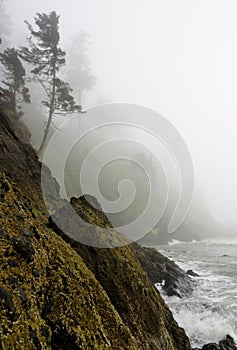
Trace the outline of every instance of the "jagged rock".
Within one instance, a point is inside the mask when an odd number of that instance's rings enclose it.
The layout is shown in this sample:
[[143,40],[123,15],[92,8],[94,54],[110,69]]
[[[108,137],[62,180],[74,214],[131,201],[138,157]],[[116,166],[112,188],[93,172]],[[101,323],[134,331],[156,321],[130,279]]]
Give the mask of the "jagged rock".
[[4,238],[5,236],[5,235],[4,231],[0,229],[0,238]]
[[9,284],[15,287],[18,286],[19,283],[18,278],[13,276],[14,277],[11,276],[7,278],[9,279],[8,280]]
[[222,340],[219,342],[220,350],[237,350],[237,347],[235,343],[234,342],[233,338],[227,334],[226,339]]
[[35,277],[39,277],[40,275],[39,270],[35,268],[32,270],[33,277],[34,276]]
[[42,348],[41,344],[37,335],[37,333],[35,329],[33,329],[30,325],[29,327],[29,334],[30,338],[32,341],[36,349],[37,350],[41,350]]
[[33,260],[33,256],[35,253],[35,251],[29,238],[27,238],[22,235],[22,236],[19,237],[15,236],[12,238],[12,242],[14,249],[18,252],[20,256],[28,262],[32,261]]
[[[12,240],[17,238],[16,244],[18,248],[19,220],[13,213],[18,213],[21,202],[16,185],[11,184],[9,179],[3,178],[0,181],[8,181],[11,189],[6,198],[6,202],[0,209],[8,218],[3,224],[4,229],[9,235],[8,239],[1,240],[0,251],[1,262],[5,268],[0,270],[0,284],[2,288],[0,292],[0,331],[1,335],[0,348],[12,350],[20,349],[24,343],[24,349],[38,348],[51,349],[103,349],[116,348],[136,350],[138,343],[115,309],[107,295],[93,274],[86,266],[79,255],[67,244],[51,230],[46,226],[44,221],[33,218],[30,210],[25,209],[23,213],[26,231],[30,233],[30,227],[36,226],[41,238],[37,240],[21,234],[21,239],[30,241],[34,250],[34,256],[39,274],[39,278],[35,278],[33,271],[36,267],[32,267],[26,259],[22,259],[22,249],[18,250],[17,255],[13,247]],[[19,284],[12,283],[15,278],[19,279]],[[105,338],[110,340],[110,345],[106,344]],[[9,254],[15,257],[8,258]],[[8,254],[2,253],[8,250]]]
[[5,289],[1,287],[0,288],[0,301],[4,299],[5,305],[4,305],[8,311],[7,316],[10,320],[14,321],[17,319],[16,308],[14,303],[13,296],[10,292]]
[[157,283],[161,284],[163,289],[167,294],[169,296],[175,295],[181,298],[184,295],[188,294],[192,292],[194,287],[194,283],[179,266],[169,259],[164,256],[160,253],[154,248],[142,247],[135,243],[131,245],[135,253],[137,258],[141,264],[143,268],[147,273],[153,284]]
[[[87,246],[80,243],[65,235],[50,216],[49,221],[49,226],[69,243],[77,253],[81,256],[88,267],[92,271],[107,293],[116,309],[127,326],[132,330],[133,336],[137,339],[139,344],[138,349],[146,348],[151,349],[163,349],[169,344],[168,348],[171,350],[173,346],[172,343],[176,345],[178,349],[190,349],[190,345],[182,335],[183,330],[176,328],[176,324],[170,314],[159,293],[150,282],[145,274],[136,258],[133,245],[125,246],[117,248],[99,248]],[[81,228],[75,226],[75,230],[79,229],[81,234],[87,237],[90,233],[87,229],[86,223],[94,223],[97,227],[104,228],[111,228],[110,231],[104,231],[103,235],[99,235],[100,231],[95,231],[100,240],[108,243],[109,236],[112,241],[114,233],[116,239],[117,232],[112,229],[112,225],[104,213],[91,206],[91,202],[95,203],[95,199],[87,201],[84,196],[79,198],[74,198],[70,201],[75,210],[83,219],[81,223]],[[57,221],[63,217],[64,208],[62,207],[57,214]],[[164,322],[163,331],[166,335],[161,336],[162,331],[159,325],[159,321]],[[168,340],[167,331],[171,336],[172,340]],[[144,336],[144,332],[149,334],[149,339]],[[166,314],[164,321],[160,319]],[[139,317],[136,313],[139,307]],[[163,340],[159,340],[158,333]]]
[[25,293],[24,289],[22,288],[20,288],[19,291],[19,295],[21,300],[23,304],[27,304],[27,303],[29,300]]
[[7,264],[11,267],[16,267],[20,268],[20,263],[14,259],[9,258],[7,261]]
[[228,335],[227,334],[226,338],[220,341],[219,344],[214,343],[210,343],[205,345],[200,349],[201,348],[193,348],[193,350],[237,350],[237,348],[232,337]]
[[194,277],[199,277],[199,275],[192,270],[190,270],[192,269],[188,270],[187,269],[186,274],[191,276]]
[[7,309],[13,313],[16,309],[14,303],[12,294],[3,288],[0,287],[0,298],[5,300],[5,302]]
[[[165,350],[192,350],[189,341],[183,329],[178,326],[168,308],[140,265],[131,247],[108,249],[98,249],[77,244],[59,232],[55,233],[47,224],[48,214],[41,194],[41,166],[33,149],[28,145],[24,144],[16,137],[8,119],[0,113],[0,184],[10,188],[4,192],[4,200],[0,207],[0,214],[8,219],[1,222],[2,228],[8,236],[1,240],[0,251],[1,264],[5,268],[0,270],[1,299],[0,304],[0,348],[12,350],[40,348],[45,349],[88,349]],[[44,174],[48,198],[54,209],[62,207],[64,203],[60,198],[58,185],[46,167]],[[90,223],[92,210],[84,200],[75,200],[74,204]],[[104,225],[106,217],[94,212],[93,220],[100,225],[93,230],[107,239]],[[19,286],[12,286],[7,277],[18,275]],[[25,298],[17,289],[21,287],[29,301],[23,302]],[[39,278],[35,278],[33,271],[36,265],[39,272]],[[23,235],[21,229],[23,222],[25,231],[34,235]],[[82,234],[88,234],[87,228],[82,226]],[[37,228],[37,240],[32,228]],[[38,212],[33,215],[33,208],[37,208]],[[19,210],[22,217],[17,217]],[[18,321],[14,322],[19,315]]]

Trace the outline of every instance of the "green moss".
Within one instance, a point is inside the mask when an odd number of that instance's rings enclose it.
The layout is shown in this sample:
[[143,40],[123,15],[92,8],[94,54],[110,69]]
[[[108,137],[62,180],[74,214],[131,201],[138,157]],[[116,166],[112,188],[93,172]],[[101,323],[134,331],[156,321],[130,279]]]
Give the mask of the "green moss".
[[36,217],[40,215],[40,211],[35,208],[32,208],[32,213],[34,216],[35,217]]
[[[16,319],[8,311],[4,299],[0,303],[0,310],[1,322],[0,326],[2,349],[35,349],[38,340],[44,349],[50,349],[53,344],[62,343],[64,337],[72,349],[108,349],[112,347],[134,349],[136,343],[128,329],[114,308],[105,292],[92,273],[83,262],[76,252],[54,232],[47,228],[39,216],[35,217],[24,205],[21,201],[22,196],[20,190],[4,175],[1,181],[1,188],[9,188],[4,194],[4,201],[1,206],[0,214],[8,219],[1,223],[1,229],[4,233],[0,248],[1,264],[0,283],[12,296],[16,310]],[[31,261],[27,261],[14,247],[13,238],[23,236],[30,240],[35,252]],[[38,272],[38,278],[32,273],[35,268]],[[19,293],[24,290],[24,299]],[[18,218],[20,207],[21,219]],[[24,221],[24,228],[22,225],[22,217]],[[37,228],[37,232],[32,228]]]
[[[0,285],[3,290],[0,299],[0,323],[1,345],[2,349],[61,349],[84,350],[89,349],[154,350],[191,350],[189,342],[184,332],[174,320],[171,313],[139,264],[130,246],[117,249],[96,249],[75,243],[54,227],[55,233],[48,225],[48,216],[42,196],[40,183],[41,166],[33,149],[16,138],[7,118],[0,113],[0,172],[6,173],[0,176],[0,192],[1,196],[0,217],[1,240],[0,249]],[[105,215],[92,209],[84,199],[74,200],[75,209],[80,210],[86,221],[96,224],[95,232],[99,238],[106,241],[119,236],[108,221]],[[51,188],[58,188],[57,183],[46,170],[46,181],[50,200]],[[57,193],[54,198],[53,207],[57,204],[58,210],[63,209],[64,202]],[[89,234],[85,226],[79,228],[82,234]],[[110,230],[104,230],[105,226]]]

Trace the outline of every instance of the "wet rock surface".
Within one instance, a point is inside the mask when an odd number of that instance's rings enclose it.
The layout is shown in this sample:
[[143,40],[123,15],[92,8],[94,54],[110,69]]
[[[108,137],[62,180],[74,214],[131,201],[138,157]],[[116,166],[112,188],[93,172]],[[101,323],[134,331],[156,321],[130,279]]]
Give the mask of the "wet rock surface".
[[232,337],[228,335],[227,334],[226,338],[220,341],[219,344],[214,343],[210,343],[205,345],[200,349],[201,348],[195,348],[192,350],[237,350],[237,346],[236,346]]
[[199,277],[199,275],[192,270],[191,271],[190,269],[186,271],[186,274],[193,277]]
[[195,287],[195,283],[179,266],[169,259],[161,254],[154,248],[146,247],[142,247],[135,243],[131,245],[135,253],[137,258],[141,264],[143,268],[147,273],[153,284],[159,283],[168,296],[172,296],[175,295],[181,298],[184,295],[191,293]]

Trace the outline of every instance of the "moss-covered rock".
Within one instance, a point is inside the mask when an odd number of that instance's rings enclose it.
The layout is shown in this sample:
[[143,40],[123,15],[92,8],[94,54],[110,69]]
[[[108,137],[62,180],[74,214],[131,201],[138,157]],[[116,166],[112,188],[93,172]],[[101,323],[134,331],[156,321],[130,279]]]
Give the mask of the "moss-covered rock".
[[137,349],[137,343],[128,328],[124,323],[105,292],[93,274],[86,266],[81,258],[70,246],[51,230],[45,226],[44,221],[39,218],[35,219],[30,210],[21,202],[22,195],[17,186],[12,184],[8,178],[0,176],[0,189],[5,199],[1,206],[0,213],[6,218],[0,220],[0,228],[5,234],[1,237],[0,256],[1,269],[0,278],[0,308],[1,322],[0,326],[1,342],[1,348],[6,349],[108,349],[114,348],[123,349]]
[[[104,289],[124,322],[130,330],[137,341],[139,345],[138,349],[190,349],[189,341],[186,336],[183,329],[179,328],[171,313],[158,292],[149,279],[135,255],[134,251],[130,245],[117,248],[97,248],[81,244],[65,235],[50,217],[49,223],[50,227],[68,242],[73,248],[83,259],[85,263],[93,273]],[[96,199],[86,197],[77,198],[72,198],[71,203],[75,210],[83,219],[79,224],[72,222],[70,228],[71,232],[78,230],[80,234],[78,237],[83,241],[84,236],[89,238],[90,234],[90,226],[85,225],[88,223],[93,224],[99,240],[104,241],[105,246],[109,240],[118,239],[118,234],[113,228],[104,213],[93,208],[90,203]],[[66,208],[62,207],[55,216],[57,223],[61,223],[68,216],[64,214],[67,209],[67,205]],[[102,233],[103,228],[110,228]],[[98,209],[98,202],[96,206]]]
[[[177,324],[168,308],[142,268],[130,246],[111,249],[98,249],[82,245],[65,236],[51,221],[51,228],[48,224],[48,214],[42,197],[40,184],[41,166],[33,149],[19,140],[15,135],[7,118],[0,113],[0,265],[0,349],[6,350],[31,349],[124,349],[191,350],[189,341],[184,332]],[[100,238],[108,239],[107,231],[103,229],[107,219],[101,212],[94,212],[84,199],[74,199],[73,205],[83,218],[82,223],[87,221],[97,225],[94,229]],[[45,182],[48,187],[48,196],[59,212],[64,209],[64,202],[59,198],[58,185],[46,168]],[[113,236],[117,237],[118,233],[107,223]],[[87,227],[82,225],[80,234],[87,234]]]

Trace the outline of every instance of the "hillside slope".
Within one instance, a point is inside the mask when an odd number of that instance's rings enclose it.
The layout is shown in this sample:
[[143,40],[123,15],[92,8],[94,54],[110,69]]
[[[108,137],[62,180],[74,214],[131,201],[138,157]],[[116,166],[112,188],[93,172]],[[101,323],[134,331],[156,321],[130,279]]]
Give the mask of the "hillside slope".
[[[0,235],[1,245],[0,259],[1,263],[0,282],[0,349],[128,349],[191,350],[189,341],[183,330],[177,324],[168,308],[142,268],[130,246],[113,249],[99,249],[81,245],[69,239],[54,226],[52,221],[48,226],[48,214],[42,198],[40,183],[41,166],[33,149],[28,145],[22,143],[15,135],[7,118],[0,114]],[[52,194],[51,188],[57,189],[53,199],[63,209],[62,202],[58,194],[58,185],[47,170],[48,196]],[[91,220],[87,202],[83,199],[74,199],[73,206],[83,212],[86,219]],[[101,218],[99,214],[94,220],[100,222]],[[86,234],[81,226],[80,230]]]

